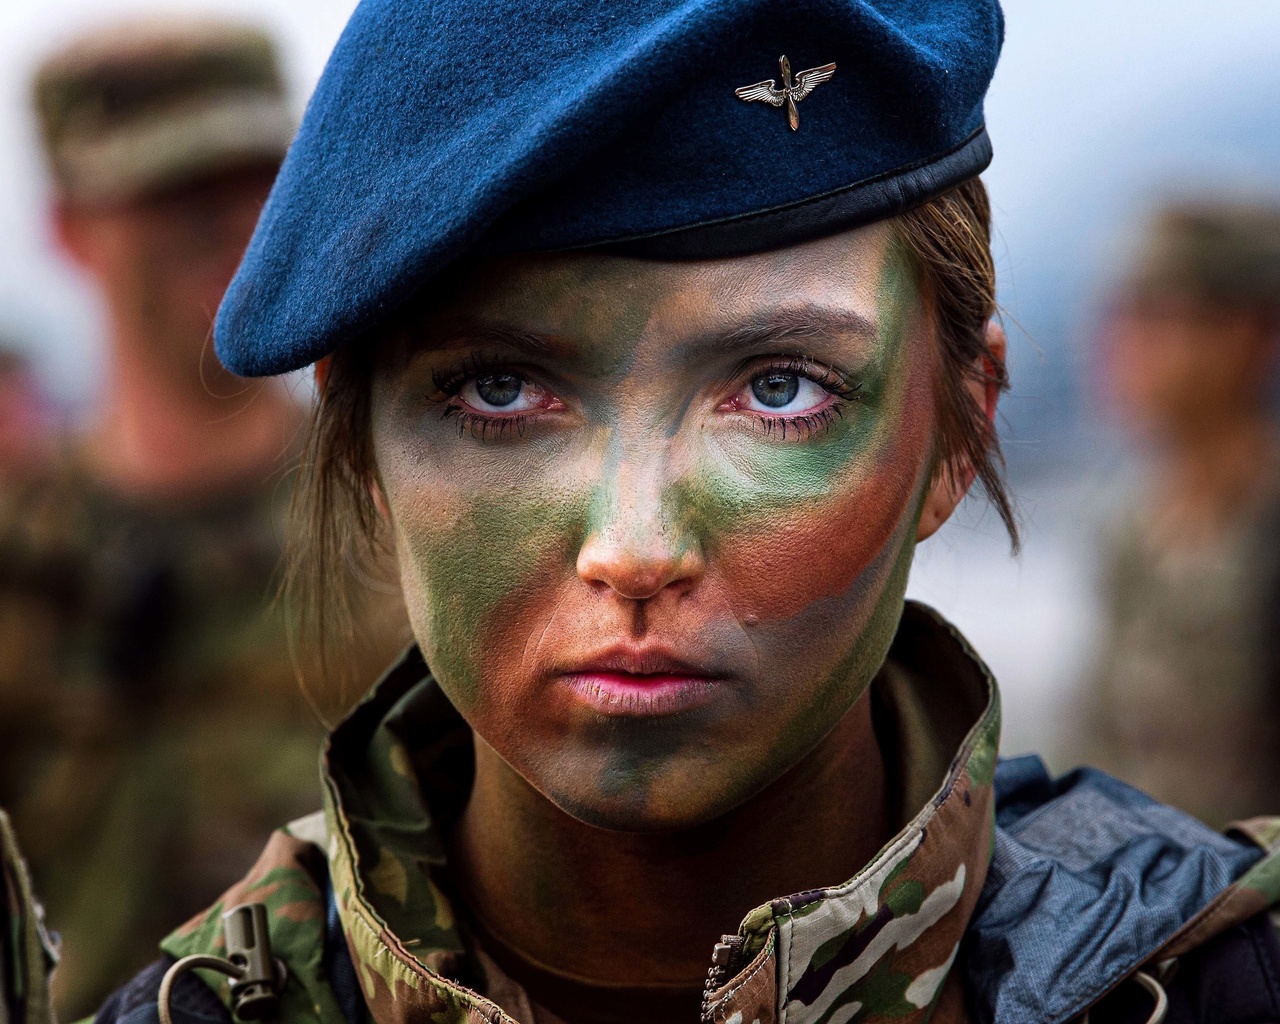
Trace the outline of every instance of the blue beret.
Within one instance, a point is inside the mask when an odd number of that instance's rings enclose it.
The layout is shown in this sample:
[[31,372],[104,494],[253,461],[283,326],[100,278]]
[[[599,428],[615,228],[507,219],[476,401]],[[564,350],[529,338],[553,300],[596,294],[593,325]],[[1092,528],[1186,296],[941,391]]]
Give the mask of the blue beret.
[[216,351],[228,369],[250,377],[284,372],[310,364],[383,321],[436,274],[462,256],[606,246],[643,256],[672,259],[733,256],[785,246],[895,215],[983,171],[992,157],[981,108],[1003,38],[1003,18],[995,0],[434,0],[361,0],[328,63],[241,266],[217,315]]

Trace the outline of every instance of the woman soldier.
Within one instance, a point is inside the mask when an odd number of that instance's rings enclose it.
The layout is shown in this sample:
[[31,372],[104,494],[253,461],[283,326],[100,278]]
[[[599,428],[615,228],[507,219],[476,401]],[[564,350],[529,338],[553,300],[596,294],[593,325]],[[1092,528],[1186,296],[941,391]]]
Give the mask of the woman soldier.
[[217,322],[218,353],[237,373],[274,374],[316,363],[319,395],[302,473],[295,576],[327,641],[341,638],[342,595],[329,589],[352,538],[389,535],[418,643],[332,732],[324,758],[324,813],[278,832],[243,884],[165,941],[165,958],[110,1000],[98,1020],[251,1016],[298,1022],[625,1022],[1066,1021],[1092,1009],[1093,1020],[1254,1020],[1276,1017],[1279,956],[1265,909],[1280,896],[1280,857],[1260,849],[1280,831],[1261,822],[1229,839],[1094,772],[1051,782],[1035,758],[996,765],[999,697],[990,675],[953,627],[903,596],[914,547],[942,525],[976,478],[1013,532],[992,423],[1004,376],[1004,338],[995,323],[982,103],[1003,35],[995,0],[635,0],[363,1],[335,50]]

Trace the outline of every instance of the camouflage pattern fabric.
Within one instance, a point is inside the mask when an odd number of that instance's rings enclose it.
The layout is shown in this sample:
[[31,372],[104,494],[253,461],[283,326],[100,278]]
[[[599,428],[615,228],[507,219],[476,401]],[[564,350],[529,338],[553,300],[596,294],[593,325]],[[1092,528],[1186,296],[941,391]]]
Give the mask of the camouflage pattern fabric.
[[[987,872],[995,831],[993,785],[999,729],[999,698],[995,683],[958,634],[930,611],[909,603],[889,661],[874,685],[897,733],[893,749],[906,807],[915,807],[902,831],[865,867],[844,884],[771,901],[749,913],[738,929],[744,946],[734,971],[710,994],[708,1019],[720,1024],[962,1023],[970,1020],[958,955]],[[444,890],[449,889],[441,825],[459,812],[468,793],[471,743],[466,726],[444,698],[415,649],[391,670],[329,739],[325,753],[324,810],[277,833],[249,876],[209,910],[168,937],[162,946],[172,957],[223,950],[220,914],[238,903],[257,900],[268,905],[274,951],[291,967],[279,1018],[282,1024],[346,1024],[323,962],[326,872],[369,1011],[376,1024],[493,1024],[514,1022],[509,994],[500,1006],[491,996],[512,983],[495,986],[466,950]],[[1272,850],[1183,927],[1158,955],[1177,955],[1280,901],[1280,822],[1246,822],[1240,830]],[[225,980],[210,975],[206,980],[228,1000]]]
[[35,900],[26,866],[21,856],[7,815],[0,809],[0,1024],[54,1024],[49,988],[49,976],[57,960],[57,954],[43,923],[43,912]]
[[[215,898],[251,864],[274,826],[313,807],[317,760],[323,731],[300,692],[274,590],[290,482],[282,479],[184,506],[143,505],[108,493],[70,459],[55,471],[0,498],[0,802],[10,807],[38,887],[48,900],[50,927],[61,934],[67,954],[54,986],[62,1016],[90,1013],[120,977],[153,960],[157,942],[171,926]],[[404,643],[398,632],[373,652],[383,665]]]

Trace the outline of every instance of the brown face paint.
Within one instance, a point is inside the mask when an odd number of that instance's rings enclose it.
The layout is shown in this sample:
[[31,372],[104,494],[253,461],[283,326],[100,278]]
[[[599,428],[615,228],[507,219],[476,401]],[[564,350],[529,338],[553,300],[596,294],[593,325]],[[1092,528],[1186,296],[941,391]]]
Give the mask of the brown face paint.
[[[484,324],[442,344],[429,323],[408,359],[386,359],[374,385],[375,446],[395,528],[403,581],[416,634],[442,686],[484,740],[535,788],[582,821],[627,830],[670,828],[708,820],[758,792],[808,753],[859,697],[882,661],[896,627],[933,448],[932,347],[911,271],[882,226],[774,254],[706,264],[658,264],[597,255],[512,260],[473,271],[436,321]],[[852,390],[820,424],[783,431],[774,415],[751,416],[728,401],[780,360],[835,368]],[[459,427],[438,384],[460,365],[489,389],[520,375],[556,396],[561,408],[502,426]],[[837,326],[732,345],[722,339],[778,309],[824,311]],[[664,712],[627,689],[640,676],[702,679],[696,700]],[[494,326],[542,344],[519,351],[492,336]]]

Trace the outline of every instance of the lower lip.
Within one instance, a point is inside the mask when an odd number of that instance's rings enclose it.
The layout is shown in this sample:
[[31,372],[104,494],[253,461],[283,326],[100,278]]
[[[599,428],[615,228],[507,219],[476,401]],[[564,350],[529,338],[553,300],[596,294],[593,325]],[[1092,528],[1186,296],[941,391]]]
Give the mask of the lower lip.
[[708,703],[722,683],[709,677],[669,675],[636,675],[621,673],[585,673],[566,676],[565,681],[578,700],[600,714],[615,717],[653,717],[676,714],[694,709]]

